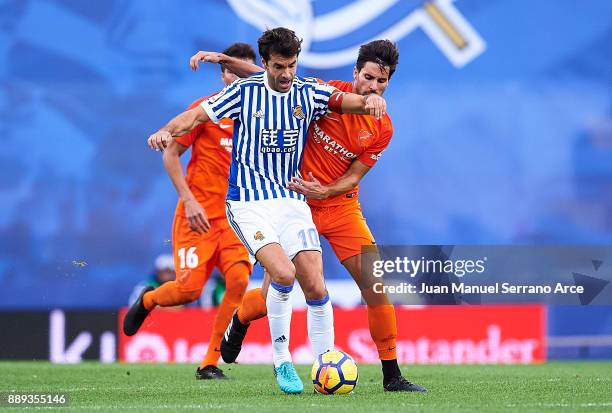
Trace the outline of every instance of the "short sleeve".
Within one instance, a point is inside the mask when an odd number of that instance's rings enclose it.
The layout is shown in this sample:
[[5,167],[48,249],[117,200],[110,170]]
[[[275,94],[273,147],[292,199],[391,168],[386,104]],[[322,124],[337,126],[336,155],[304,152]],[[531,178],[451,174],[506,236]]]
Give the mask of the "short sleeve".
[[230,118],[234,120],[238,119],[241,109],[241,95],[240,78],[234,82],[226,87],[220,92],[210,98],[203,101],[200,105],[207,113],[211,121],[217,124],[221,118]]
[[373,167],[375,163],[379,160],[382,154],[389,144],[393,134],[393,129],[390,123],[384,126],[378,139],[375,141],[358,157],[359,161],[369,167]]
[[332,94],[339,90],[328,84],[320,83],[316,80],[313,84],[314,95],[313,98],[313,120],[316,120],[329,113],[329,100]]

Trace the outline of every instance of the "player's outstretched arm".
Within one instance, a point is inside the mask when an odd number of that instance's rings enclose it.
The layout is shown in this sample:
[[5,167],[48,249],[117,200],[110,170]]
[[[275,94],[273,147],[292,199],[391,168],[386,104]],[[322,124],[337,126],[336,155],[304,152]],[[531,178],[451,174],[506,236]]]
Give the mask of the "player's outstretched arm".
[[226,55],[222,53],[205,51],[199,51],[190,58],[190,66],[193,71],[198,70],[200,62],[211,63],[217,63],[222,65],[237,76],[242,78],[252,76],[250,75],[264,71],[264,69],[256,65],[244,60]]
[[206,213],[189,188],[185,178],[180,160],[180,156],[186,151],[186,147],[173,140],[169,144],[163,155],[163,164],[179,196],[183,203],[185,215],[188,220],[190,228],[194,231],[200,234],[208,232],[210,228],[210,224]]
[[330,98],[329,103],[330,110],[341,113],[362,114],[370,114],[379,120],[386,112],[386,102],[384,98],[375,94],[370,94],[364,96],[352,93],[334,92]]
[[149,147],[154,150],[161,151],[165,150],[174,137],[181,136],[187,133],[200,124],[210,120],[209,116],[201,106],[197,106],[180,114],[174,118],[166,125],[149,137],[147,141]]
[[355,160],[344,174],[335,181],[327,185],[323,185],[317,180],[312,172],[309,172],[309,180],[294,177],[288,185],[288,188],[302,194],[311,199],[325,199],[342,194],[347,193],[357,186],[360,181],[371,168],[364,164],[359,160]]

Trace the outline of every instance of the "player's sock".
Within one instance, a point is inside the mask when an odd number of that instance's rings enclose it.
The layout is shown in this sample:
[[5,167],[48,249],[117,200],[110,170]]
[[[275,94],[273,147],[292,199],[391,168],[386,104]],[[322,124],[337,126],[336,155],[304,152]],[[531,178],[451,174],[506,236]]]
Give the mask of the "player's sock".
[[248,290],[245,294],[242,300],[242,304],[239,306],[237,314],[241,323],[246,324],[266,316],[267,312],[266,301],[263,296],[261,287],[256,289]]
[[225,275],[226,283],[226,290],[214,321],[213,328],[206,355],[200,366],[202,369],[208,366],[217,366],[220,355],[220,345],[221,339],[236,309],[240,304],[248,284],[249,268],[245,263],[240,262],[232,266]]
[[376,305],[368,305],[368,322],[371,335],[378,351],[380,360],[392,360],[397,359],[396,343],[397,331],[397,326],[394,308],[392,304]]
[[201,289],[189,291],[185,291],[177,281],[169,281],[156,288],[155,290],[148,292],[143,296],[143,305],[147,310],[151,310],[157,306],[166,307],[186,304],[194,301],[198,299],[201,293]]
[[293,287],[292,285],[287,286],[271,282],[267,295],[266,302],[268,313],[268,317],[272,342],[274,366],[278,367],[285,362],[291,362],[291,355],[289,351],[290,325],[291,322],[292,308],[290,300],[290,293]]
[[401,372],[396,358],[391,360],[381,360],[382,365],[383,377],[383,383],[385,384],[390,378],[394,377],[401,376]]
[[308,333],[313,353],[315,357],[329,350],[333,350],[334,346],[333,310],[328,293],[323,299],[317,300],[306,300],[308,305],[307,320]]

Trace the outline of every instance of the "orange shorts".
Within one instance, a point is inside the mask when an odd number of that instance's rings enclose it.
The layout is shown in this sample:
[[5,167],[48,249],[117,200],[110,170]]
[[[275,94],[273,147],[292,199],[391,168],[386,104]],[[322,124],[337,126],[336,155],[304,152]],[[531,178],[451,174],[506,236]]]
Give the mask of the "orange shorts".
[[225,217],[209,220],[211,228],[209,232],[201,235],[191,229],[181,207],[175,215],[173,226],[173,250],[176,273],[176,279],[185,291],[195,291],[203,288],[216,266],[223,275],[236,263],[243,262],[252,270],[252,266],[249,260],[248,252],[236,235]]
[[327,239],[341,263],[348,258],[360,254],[363,245],[375,245],[375,240],[367,224],[362,212],[359,202],[355,201],[347,204],[335,206],[325,207],[311,206],[311,210],[314,222],[318,232]]

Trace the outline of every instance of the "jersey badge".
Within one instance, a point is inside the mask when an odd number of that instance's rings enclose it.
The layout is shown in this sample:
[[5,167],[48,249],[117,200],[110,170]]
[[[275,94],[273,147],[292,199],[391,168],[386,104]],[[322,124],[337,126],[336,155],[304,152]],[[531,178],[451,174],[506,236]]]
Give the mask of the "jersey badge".
[[303,109],[301,105],[298,105],[294,107],[292,112],[294,117],[295,117],[300,120],[304,120],[305,119],[305,115],[303,111]]
[[361,140],[365,140],[370,138],[373,136],[372,133],[365,129],[361,129],[358,134],[358,138]]

